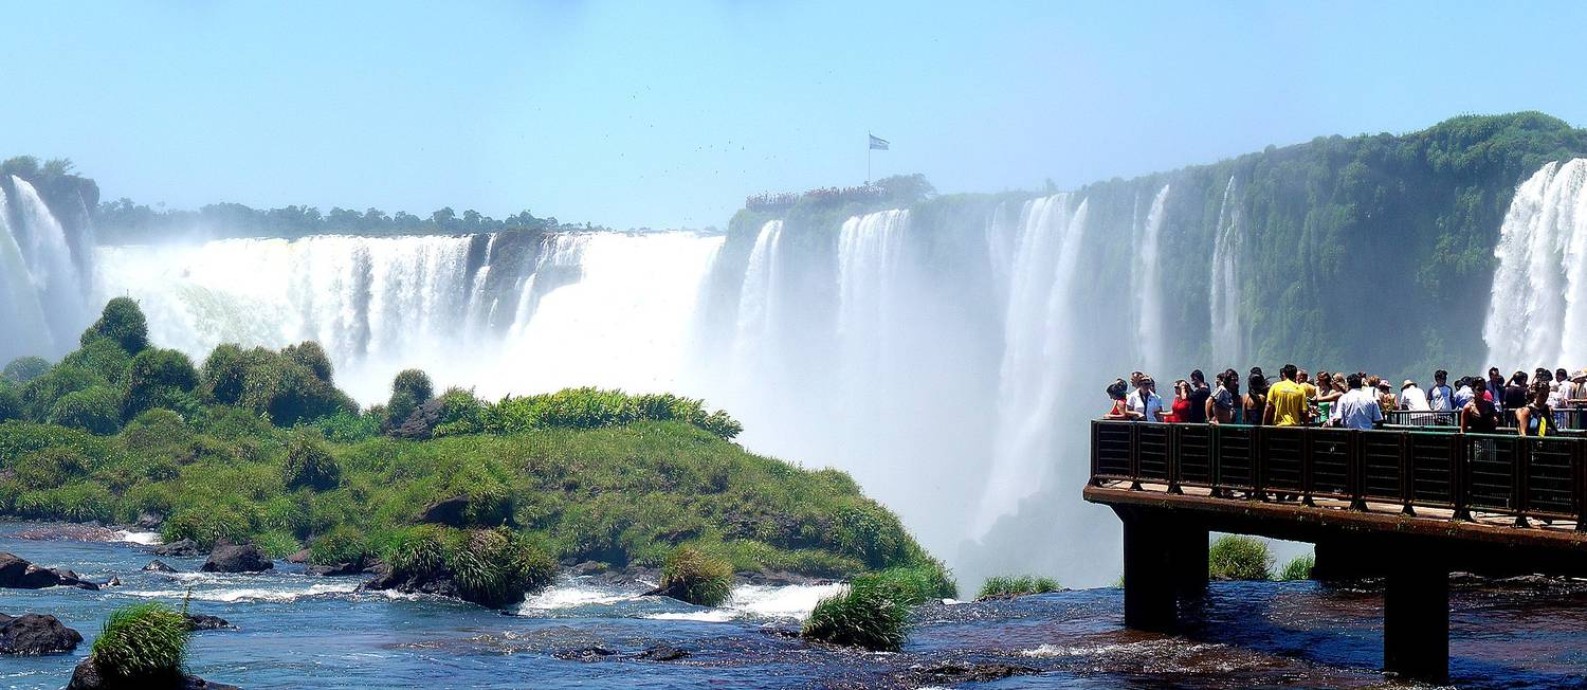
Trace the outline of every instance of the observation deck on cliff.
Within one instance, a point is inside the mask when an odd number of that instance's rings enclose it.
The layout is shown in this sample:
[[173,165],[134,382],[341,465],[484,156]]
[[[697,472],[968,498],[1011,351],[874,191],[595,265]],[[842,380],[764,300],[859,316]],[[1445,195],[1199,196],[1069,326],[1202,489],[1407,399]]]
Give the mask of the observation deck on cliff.
[[1454,570],[1496,575],[1525,574],[1587,575],[1587,438],[1464,434],[1436,427],[1363,431],[1309,427],[1276,427],[1096,421],[1091,426],[1091,479],[1083,494],[1087,501],[1111,506],[1124,523],[1125,617],[1128,627],[1168,631],[1176,627],[1179,603],[1206,591],[1208,532],[1240,533],[1315,543],[1314,578],[1385,577],[1384,669],[1428,680],[1444,680],[1448,673],[1448,574]]

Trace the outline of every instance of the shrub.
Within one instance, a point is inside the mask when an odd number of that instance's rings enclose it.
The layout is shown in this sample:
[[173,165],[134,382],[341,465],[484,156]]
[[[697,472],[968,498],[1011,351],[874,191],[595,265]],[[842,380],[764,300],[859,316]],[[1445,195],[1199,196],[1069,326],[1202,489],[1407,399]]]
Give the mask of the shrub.
[[1251,537],[1232,535],[1226,535],[1215,541],[1209,549],[1209,578],[1221,580],[1265,580],[1269,579],[1274,560],[1266,544],[1260,540]]
[[306,341],[297,345],[288,346],[280,352],[287,359],[303,366],[322,382],[329,384],[333,384],[333,367],[326,353],[318,343],[313,341]]
[[660,587],[668,596],[700,606],[717,607],[727,600],[731,593],[733,569],[728,561],[709,557],[693,546],[679,546],[667,558],[661,574]]
[[50,363],[42,357],[32,356],[18,357],[7,364],[0,376],[16,384],[25,384],[47,373],[51,367]]
[[452,387],[439,398],[438,422],[433,431],[433,436],[442,437],[478,433],[483,430],[482,419],[483,403],[470,391]]
[[228,343],[217,346],[205,361],[202,368],[202,387],[204,396],[216,402],[227,405],[237,405],[242,401],[246,391],[249,365],[249,356],[237,345]]
[[105,386],[95,386],[84,390],[71,392],[60,398],[52,408],[47,419],[49,423],[71,428],[80,429],[99,435],[112,435],[121,429],[121,406],[119,396],[111,389]]
[[36,490],[57,487],[86,473],[90,468],[90,460],[79,450],[68,447],[50,447],[21,457],[11,466],[16,474],[16,479],[24,488]]
[[338,526],[329,532],[314,539],[309,546],[309,562],[320,565],[363,564],[371,554],[367,539],[362,531],[348,526]]
[[331,453],[317,433],[305,430],[295,433],[289,442],[283,474],[284,485],[289,489],[308,488],[321,491],[333,490],[340,483],[341,470]]
[[115,342],[105,338],[98,338],[79,349],[65,356],[60,363],[65,366],[78,367],[96,374],[117,388],[125,388],[127,383],[133,357],[124,350]]
[[543,589],[555,581],[556,563],[541,550],[528,542],[524,536],[505,528],[469,532],[454,541],[446,564],[457,583],[461,598],[492,608],[500,608],[521,602],[527,592]]
[[1287,563],[1278,579],[1286,581],[1309,580],[1315,565],[1315,557],[1309,554],[1297,557]]
[[849,646],[858,646],[874,651],[898,651],[907,637],[909,625],[909,612],[906,604],[896,599],[888,587],[872,582],[861,581],[850,584],[844,592],[822,599],[816,606],[802,628],[801,635],[807,639]]
[[199,385],[199,376],[190,359],[184,354],[176,350],[153,348],[147,348],[133,358],[129,375],[128,391],[124,412],[128,420],[149,409],[177,405],[181,396],[194,390]]
[[20,392],[6,380],[0,380],[0,422],[12,419],[21,419],[25,417]]
[[107,383],[104,379],[91,371],[81,367],[64,365],[51,368],[48,372],[24,385],[21,392],[21,400],[25,417],[34,421],[46,421],[56,402],[67,394]]
[[426,373],[418,369],[408,369],[398,373],[393,381],[392,393],[387,406],[388,416],[387,423],[389,429],[397,429],[421,406],[433,397],[433,384]]
[[330,416],[322,417],[316,421],[315,425],[327,440],[337,443],[354,443],[376,437],[380,432],[380,419],[370,415],[363,415],[343,409]]
[[155,602],[147,602],[117,609],[110,614],[99,636],[93,643],[91,656],[95,666],[103,676],[124,681],[141,680],[157,686],[157,680],[178,679],[183,675],[187,648],[191,633],[185,615]]
[[446,557],[445,530],[434,526],[420,526],[403,531],[397,536],[393,547],[383,556],[394,578],[399,580],[428,579],[445,567]]
[[978,600],[1001,598],[1010,598],[1034,594],[1039,594],[1059,591],[1060,587],[1055,579],[1025,575],[1023,576],[1001,576],[989,578],[983,585],[978,595]]
[[129,354],[136,355],[149,346],[146,318],[136,302],[126,297],[118,297],[109,301],[104,308],[100,319],[81,335],[80,345],[87,347],[94,339],[107,338],[117,344]]

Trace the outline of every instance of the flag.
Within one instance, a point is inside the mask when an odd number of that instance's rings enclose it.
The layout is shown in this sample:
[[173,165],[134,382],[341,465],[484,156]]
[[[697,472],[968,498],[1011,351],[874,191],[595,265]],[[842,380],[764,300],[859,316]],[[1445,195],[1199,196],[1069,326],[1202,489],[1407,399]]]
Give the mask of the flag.
[[889,150],[889,142],[873,135],[869,135],[869,149],[876,150]]

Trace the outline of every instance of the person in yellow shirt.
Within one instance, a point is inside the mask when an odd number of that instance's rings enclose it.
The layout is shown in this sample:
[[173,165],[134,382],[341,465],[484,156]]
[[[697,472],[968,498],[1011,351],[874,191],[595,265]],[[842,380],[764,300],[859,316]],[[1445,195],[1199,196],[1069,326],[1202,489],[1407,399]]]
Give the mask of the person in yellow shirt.
[[1268,403],[1264,422],[1269,425],[1286,426],[1298,426],[1306,424],[1308,410],[1308,397],[1306,392],[1296,380],[1298,369],[1294,364],[1285,364],[1280,371],[1282,380],[1269,388],[1268,395]]

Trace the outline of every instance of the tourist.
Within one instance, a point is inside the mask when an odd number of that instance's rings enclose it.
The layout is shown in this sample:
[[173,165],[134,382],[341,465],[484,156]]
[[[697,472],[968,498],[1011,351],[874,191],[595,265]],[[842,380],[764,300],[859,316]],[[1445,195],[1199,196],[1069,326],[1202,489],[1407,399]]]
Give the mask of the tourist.
[[1246,423],[1256,425],[1262,424],[1266,415],[1268,391],[1269,385],[1259,368],[1254,368],[1248,379],[1248,392],[1244,398],[1244,410]]
[[1218,374],[1215,378],[1218,384],[1216,389],[1208,399],[1206,413],[1208,422],[1214,424],[1222,424],[1233,423],[1237,388],[1236,374],[1231,369]]
[[1308,401],[1315,401],[1318,395],[1318,387],[1311,382],[1308,372],[1303,369],[1297,372],[1296,383],[1305,391]]
[[1568,412],[1570,416],[1569,423],[1570,428],[1582,428],[1586,426],[1581,418],[1583,406],[1587,404],[1587,368],[1573,373],[1571,377],[1572,387],[1567,402]]
[[[1434,385],[1428,389],[1427,396],[1430,409],[1435,412],[1450,412],[1461,408],[1455,404],[1453,390],[1447,383],[1448,371],[1440,369],[1434,372]],[[1435,420],[1436,424],[1453,424],[1454,420],[1439,414]]]
[[1462,410],[1474,399],[1485,399],[1485,397],[1476,391],[1482,387],[1481,378],[1471,377],[1464,377],[1458,381],[1455,392],[1452,399],[1453,409]]
[[1550,434],[1551,411],[1548,405],[1549,388],[1547,382],[1537,381],[1530,387],[1527,402],[1516,409],[1516,426],[1518,435],[1544,437]]
[[1334,425],[1350,429],[1369,430],[1381,424],[1384,419],[1383,410],[1379,399],[1367,386],[1361,374],[1354,373],[1346,376],[1346,384],[1351,390],[1339,399],[1334,408],[1335,412]]
[[1267,403],[1264,419],[1265,424],[1281,426],[1302,426],[1308,423],[1308,405],[1305,391],[1296,381],[1298,370],[1294,364],[1286,364],[1281,369],[1281,380],[1269,388],[1267,395]]
[[1142,375],[1136,391],[1127,398],[1127,406],[1130,411],[1137,414],[1136,419],[1152,422],[1163,422],[1162,400],[1155,390],[1155,383],[1151,377]]
[[1378,378],[1376,385],[1377,396],[1380,406],[1386,418],[1387,414],[1399,408],[1399,403],[1397,397],[1392,391],[1392,387],[1389,382],[1377,377],[1372,378]]
[[1112,408],[1104,415],[1103,420],[1136,420],[1135,413],[1128,408],[1126,392],[1129,384],[1123,379],[1115,379],[1115,381],[1107,387],[1106,391],[1112,401]]
[[[1565,418],[1566,414],[1564,406],[1567,382],[1563,383],[1556,380],[1548,380],[1549,393],[1547,399],[1547,404],[1552,413],[1553,428],[1557,430],[1565,428],[1566,424]],[[1559,371],[1563,373],[1564,369]]]
[[1170,413],[1167,420],[1172,423],[1185,423],[1187,419],[1187,411],[1190,405],[1189,398],[1190,388],[1187,381],[1182,379],[1174,381],[1174,398],[1170,405]]
[[1523,407],[1528,406],[1531,395],[1528,384],[1529,378],[1526,372],[1518,370],[1513,373],[1508,383],[1502,388],[1500,400],[1507,420],[1513,424],[1517,419],[1517,412]]
[[1485,388],[1489,399],[1497,404],[1503,409],[1503,398],[1505,386],[1505,382],[1498,367],[1490,367]]
[[1501,417],[1499,409],[1493,401],[1472,391],[1472,385],[1482,386],[1481,378],[1469,377],[1461,381],[1462,385],[1455,395],[1457,403],[1464,398],[1466,402],[1460,408],[1459,428],[1461,433],[1496,433]]
[[1186,421],[1190,423],[1207,423],[1207,402],[1211,395],[1211,391],[1206,382],[1202,371],[1198,369],[1191,372],[1188,381],[1190,388],[1188,417]]
[[1332,406],[1344,393],[1343,389],[1344,380],[1342,374],[1332,374],[1326,371],[1319,371],[1317,378],[1317,393],[1313,401],[1318,411],[1319,418],[1327,419],[1330,415]]
[[[1400,409],[1411,411],[1428,411],[1432,410],[1427,394],[1412,380],[1407,379],[1402,384],[1400,399]],[[1446,399],[1446,408],[1449,403]]]

